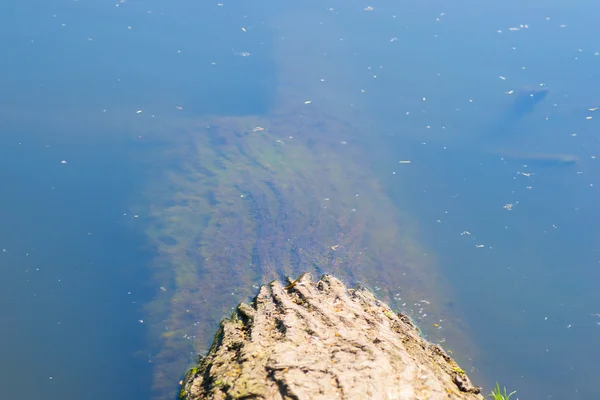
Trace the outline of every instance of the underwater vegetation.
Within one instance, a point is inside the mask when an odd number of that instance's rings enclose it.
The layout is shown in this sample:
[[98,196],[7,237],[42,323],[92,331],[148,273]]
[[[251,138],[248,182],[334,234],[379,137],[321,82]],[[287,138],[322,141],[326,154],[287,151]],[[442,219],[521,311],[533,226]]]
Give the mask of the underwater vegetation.
[[257,117],[215,117],[183,121],[170,143],[161,148],[163,162],[146,189],[147,204],[138,213],[145,215],[146,233],[157,256],[152,265],[156,290],[156,299],[145,308],[155,351],[152,361],[155,366],[154,389],[157,396],[177,390],[176,383],[197,354],[206,352],[218,323],[239,301],[245,301],[256,292],[257,285],[286,276],[298,276],[301,272],[332,273],[349,283],[363,283],[376,288],[379,297],[410,311],[415,303],[427,298],[429,316],[439,315],[448,299],[436,275],[413,238],[414,226],[390,200],[380,186],[361,147],[345,140],[359,135],[345,122],[287,96],[288,102],[282,102],[269,115]]
[[[212,116],[177,120],[169,134],[162,137],[160,164],[148,172],[153,175],[146,188],[146,204],[136,211],[144,217],[146,235],[157,256],[152,265],[156,298],[145,307],[153,346],[154,392],[159,397],[176,392],[181,374],[197,355],[206,351],[218,323],[238,302],[249,300],[260,284],[309,271],[315,274],[332,273],[349,284],[362,283],[374,289],[378,297],[413,315],[416,323],[422,323],[422,315],[428,314],[431,321],[454,321],[432,324],[439,341],[449,337],[455,350],[468,335],[459,332],[459,310],[450,311],[444,307],[450,297],[425,253],[415,241],[415,224],[387,195],[370,166],[372,161],[361,144],[362,131],[347,118],[305,102],[298,92],[298,85],[281,85],[276,105],[267,114],[258,116]],[[522,154],[505,155],[529,162],[569,165],[577,161],[568,155]],[[528,103],[518,97],[510,124],[514,123],[546,96],[540,91],[539,97]]]
[[179,117],[155,133],[146,135],[149,154],[140,157],[153,162],[146,167],[149,178],[137,212],[155,258],[151,266],[156,297],[146,307],[145,323],[149,329],[156,399],[176,394],[182,374],[210,345],[220,320],[231,312],[239,302],[248,301],[262,283],[308,272],[317,277],[324,273],[331,273],[348,285],[365,284],[382,300],[410,315],[432,342],[447,340],[456,354],[473,356],[472,344],[451,292],[435,268],[436,258],[416,241],[418,226],[402,205],[391,200],[373,166],[378,151],[368,148],[372,116],[362,116],[359,107],[350,107],[345,96],[349,80],[321,82],[322,76],[337,76],[344,68],[335,57],[321,57],[327,46],[294,25],[299,23],[296,15],[291,15],[285,24],[278,20],[277,37],[284,36],[273,56],[278,65],[271,103],[264,115]]

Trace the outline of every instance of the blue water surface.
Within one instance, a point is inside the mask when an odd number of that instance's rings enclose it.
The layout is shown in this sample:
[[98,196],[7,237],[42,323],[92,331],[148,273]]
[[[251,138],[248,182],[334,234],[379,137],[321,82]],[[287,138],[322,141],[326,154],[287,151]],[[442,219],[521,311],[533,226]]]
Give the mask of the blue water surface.
[[[600,229],[598,110],[600,100],[598,3],[590,1],[441,1],[413,2],[382,0],[366,3],[351,1],[308,2],[281,5],[270,1],[213,3],[193,1],[49,1],[31,0],[0,5],[0,184],[0,398],[31,399],[151,399],[154,339],[145,324],[144,306],[155,294],[149,266],[154,256],[131,207],[145,201],[144,186],[152,177],[145,169],[162,156],[160,142],[139,144],[146,132],[161,132],[161,141],[175,134],[182,117],[209,115],[262,115],[274,106],[281,64],[275,62],[278,50],[299,55],[298,73],[339,84],[340,94],[312,100],[332,103],[353,122],[369,126],[347,142],[362,144],[384,191],[419,223],[419,241],[437,259],[437,268],[455,294],[470,330],[464,334],[480,351],[470,356],[454,354],[475,381],[489,389],[496,381],[518,391],[519,399],[600,399],[598,385],[600,346]],[[522,88],[549,88],[549,95],[521,120],[506,120],[507,111]],[[317,57],[328,57],[329,71],[313,70]],[[281,25],[295,17],[294,36]],[[560,162],[565,154],[577,162]],[[285,83],[295,84],[288,72]]]
[[[356,40],[371,40],[378,33],[378,44],[362,43],[362,56],[378,67],[378,80],[370,79],[371,108],[378,117],[380,133],[371,151],[395,155],[378,166],[399,206],[409,206],[422,223],[422,241],[435,251],[440,267],[457,292],[481,352],[474,360],[462,362],[474,369],[472,375],[489,386],[498,381],[517,390],[519,398],[600,398],[595,381],[600,334],[599,259],[598,156],[600,149],[596,111],[600,82],[597,72],[600,65],[599,48],[593,38],[599,29],[592,17],[599,5],[589,2],[526,2],[489,3],[459,2],[451,4],[430,2],[415,7],[383,2],[387,15],[378,17],[379,32],[370,31],[366,22]],[[520,88],[550,88],[548,97],[520,120],[506,120],[506,114]],[[577,163],[552,162],[537,155],[573,155]],[[357,26],[358,17],[348,18],[347,25]],[[397,41],[385,43],[385,37],[397,37]],[[411,164],[398,164],[399,160],[411,160]]]
[[[160,122],[177,115],[242,115],[263,113],[271,100],[274,68],[260,56],[269,55],[269,41],[249,42],[237,34],[248,7],[240,3],[221,13],[215,3],[183,2],[28,1],[3,4],[0,8],[0,42],[3,52],[0,67],[0,178],[3,187],[0,205],[0,395],[4,399],[50,398],[55,399],[151,399],[154,339],[146,328],[144,306],[154,294],[149,265],[153,255],[131,206],[140,204],[142,187],[149,177],[145,168],[153,163],[150,153],[159,158],[160,146],[151,146],[152,152],[142,154],[138,141],[151,128],[167,137],[173,129],[157,129]],[[255,57],[244,57],[239,53],[260,50]],[[178,377],[174,377],[172,389],[176,390]],[[187,365],[181,364],[182,375]]]

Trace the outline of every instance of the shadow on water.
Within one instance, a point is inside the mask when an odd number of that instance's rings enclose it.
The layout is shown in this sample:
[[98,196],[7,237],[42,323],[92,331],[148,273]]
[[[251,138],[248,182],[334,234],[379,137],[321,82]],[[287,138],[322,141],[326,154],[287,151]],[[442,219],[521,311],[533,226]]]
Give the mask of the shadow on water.
[[[531,132],[526,127],[526,120],[534,111],[536,106],[546,98],[550,91],[546,87],[533,89],[524,88],[518,91],[514,99],[505,112],[503,112],[498,122],[494,123],[491,127],[480,135],[475,142],[475,146],[481,147],[503,159],[511,160],[526,165],[544,167],[564,167],[575,166],[579,161],[579,157],[573,154],[563,153],[551,153],[538,148],[533,151],[524,151],[519,149],[519,140],[540,132]],[[555,119],[555,115],[549,115],[553,123]]]
[[536,105],[545,99],[549,92],[549,89],[545,88],[540,88],[538,89],[523,89],[519,90],[515,99],[514,100],[512,105],[506,113],[503,119],[510,121],[514,120],[517,121],[534,111]]

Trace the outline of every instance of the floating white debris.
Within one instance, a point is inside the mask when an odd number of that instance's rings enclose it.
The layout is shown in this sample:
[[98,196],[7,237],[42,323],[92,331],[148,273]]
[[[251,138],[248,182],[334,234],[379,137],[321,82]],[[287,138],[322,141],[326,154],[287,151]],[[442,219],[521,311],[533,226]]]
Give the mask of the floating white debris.
[[409,164],[412,162],[409,160],[400,160],[399,163],[402,164]]
[[503,80],[507,79],[503,76],[499,76],[498,78],[502,80]]
[[304,104],[310,104],[313,102],[311,101],[305,101]]
[[143,110],[137,110],[136,113],[139,114],[143,112]]
[[241,29],[243,32],[247,32],[247,30],[243,27]]
[[586,120],[591,120],[592,118],[592,116],[588,116],[587,115]]
[[589,111],[595,111],[599,109],[599,107],[595,107],[591,108],[588,108]]
[[476,244],[476,248],[482,248],[486,247],[482,244],[478,244],[477,246]]
[[528,24],[521,24],[517,27],[511,27],[510,26],[509,31],[518,31],[522,29],[527,29],[529,28]]
[[513,210],[514,206],[514,204],[510,203],[503,205],[503,208],[509,211]]
[[461,234],[461,236],[465,235],[469,235],[470,237],[471,233],[468,231],[463,231]]
[[504,93],[510,95],[515,92],[513,91],[515,90],[511,90],[507,92]]
[[66,160],[62,160],[61,163],[62,164],[67,164],[67,161]]
[[364,8],[364,11],[372,11],[375,9],[371,6],[368,6]]

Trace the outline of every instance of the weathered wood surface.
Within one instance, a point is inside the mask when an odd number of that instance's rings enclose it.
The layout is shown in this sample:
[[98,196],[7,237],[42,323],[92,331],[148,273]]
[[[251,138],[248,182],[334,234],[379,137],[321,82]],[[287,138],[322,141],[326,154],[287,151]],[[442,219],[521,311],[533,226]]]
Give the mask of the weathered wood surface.
[[424,340],[415,326],[407,316],[394,313],[389,306],[377,300],[371,292],[363,288],[347,289],[342,282],[331,276],[324,276],[317,282],[312,281],[310,275],[306,274],[285,286],[278,281],[262,286],[255,300],[250,305],[241,303],[232,318],[222,322],[208,355],[202,358],[197,367],[187,372],[181,391],[181,398],[189,400],[206,399],[465,399],[483,399],[478,388],[472,385],[465,373],[440,347]]

